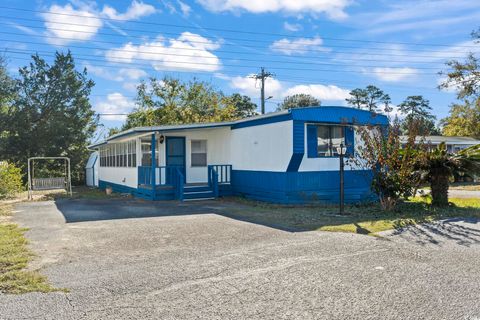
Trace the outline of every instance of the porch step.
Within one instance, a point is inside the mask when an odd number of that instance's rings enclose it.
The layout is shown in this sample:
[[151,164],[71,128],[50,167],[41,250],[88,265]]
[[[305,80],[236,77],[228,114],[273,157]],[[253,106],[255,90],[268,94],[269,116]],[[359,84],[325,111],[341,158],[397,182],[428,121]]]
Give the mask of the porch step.
[[184,201],[200,201],[213,200],[216,198],[212,197],[207,197],[209,198],[198,198],[184,199]]
[[206,190],[200,191],[196,191],[184,190],[184,192],[183,196],[184,200],[198,199],[207,198],[213,198],[214,196],[214,194],[212,190],[208,189]]
[[196,192],[200,192],[211,191],[211,188],[207,185],[185,185],[184,188],[184,193]]

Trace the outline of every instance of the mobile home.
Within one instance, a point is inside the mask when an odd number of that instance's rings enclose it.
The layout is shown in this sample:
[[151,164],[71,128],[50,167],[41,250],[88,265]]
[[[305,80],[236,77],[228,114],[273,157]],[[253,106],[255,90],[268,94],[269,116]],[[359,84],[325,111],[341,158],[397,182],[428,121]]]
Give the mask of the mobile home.
[[[336,203],[339,199],[339,157],[336,146],[342,144],[347,146],[347,156],[352,155],[357,144],[361,143],[356,129],[360,126],[371,125],[388,125],[388,119],[384,116],[362,110],[344,107],[322,107],[296,108],[230,122],[180,125],[169,125],[133,128],[110,137],[104,141],[89,147],[99,153],[98,183],[100,188],[111,187],[114,191],[130,193],[135,196],[153,200],[184,200],[213,198],[226,195],[237,195],[264,201],[280,203],[304,203],[312,201],[330,203]],[[347,164],[345,170],[345,202],[360,202],[372,199],[369,172]]]

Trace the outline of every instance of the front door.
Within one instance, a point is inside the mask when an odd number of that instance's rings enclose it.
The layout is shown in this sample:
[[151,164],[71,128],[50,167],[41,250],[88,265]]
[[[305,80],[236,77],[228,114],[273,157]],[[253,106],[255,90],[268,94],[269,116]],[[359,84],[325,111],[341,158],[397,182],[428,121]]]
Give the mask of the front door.
[[[166,166],[177,166],[181,167],[181,169],[185,179],[186,179],[186,161],[185,137],[166,137]],[[172,175],[167,173],[167,183],[172,183],[171,178],[172,180]]]

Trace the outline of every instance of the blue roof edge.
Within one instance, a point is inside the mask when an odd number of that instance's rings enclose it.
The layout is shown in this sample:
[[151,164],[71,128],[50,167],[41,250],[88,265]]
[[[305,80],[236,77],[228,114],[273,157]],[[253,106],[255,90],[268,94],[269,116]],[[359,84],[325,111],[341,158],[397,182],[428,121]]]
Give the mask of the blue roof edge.
[[101,142],[88,146],[89,149],[95,148],[106,143],[109,141],[133,134],[145,132],[174,131],[194,129],[203,129],[229,126],[233,129],[237,129],[246,127],[291,120],[346,124],[371,125],[386,125],[390,122],[385,115],[350,107],[338,106],[309,106],[311,107],[298,108],[265,114],[230,122],[205,123],[197,124],[174,125],[143,127],[138,127],[130,129],[112,136]]

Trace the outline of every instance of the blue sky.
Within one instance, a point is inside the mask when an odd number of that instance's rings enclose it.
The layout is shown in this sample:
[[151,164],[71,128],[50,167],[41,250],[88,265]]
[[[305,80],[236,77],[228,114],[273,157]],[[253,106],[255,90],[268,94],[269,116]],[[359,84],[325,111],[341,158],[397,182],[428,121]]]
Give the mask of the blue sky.
[[[216,88],[227,93],[239,92],[248,95],[258,103],[259,92],[258,85],[249,76],[263,66],[277,75],[266,83],[266,94],[273,97],[267,104],[267,111],[272,111],[285,96],[296,93],[309,93],[320,99],[324,105],[344,105],[349,90],[371,84],[378,86],[391,95],[393,104],[399,104],[407,95],[422,95],[429,99],[435,114],[439,119],[447,115],[449,105],[455,101],[455,93],[436,90],[441,77],[438,72],[445,69],[444,62],[452,58],[462,58],[469,51],[480,51],[470,39],[470,32],[480,26],[480,2],[464,0],[410,1],[324,0],[280,0],[258,1],[225,0],[169,1],[150,0],[98,1],[33,1],[3,0],[0,21],[2,26],[0,47],[7,59],[11,72],[16,73],[19,66],[27,64],[31,53],[38,52],[49,61],[56,50],[63,51],[71,49],[79,67],[86,67],[96,84],[91,97],[94,108],[101,113],[126,113],[134,108],[135,86],[143,79],[168,75],[188,80],[195,77],[212,82]],[[123,118],[119,116],[102,116],[101,121],[106,128],[121,125]]]

